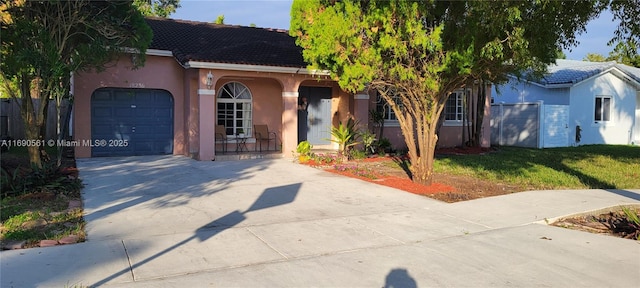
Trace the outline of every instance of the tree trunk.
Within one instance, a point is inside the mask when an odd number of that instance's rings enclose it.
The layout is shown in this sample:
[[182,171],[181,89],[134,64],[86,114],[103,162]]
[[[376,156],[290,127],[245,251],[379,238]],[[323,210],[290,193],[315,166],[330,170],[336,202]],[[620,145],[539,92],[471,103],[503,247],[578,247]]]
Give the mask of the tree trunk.
[[[61,140],[62,138],[61,128],[62,122],[61,117],[62,119],[63,115],[61,115],[61,107],[62,103],[61,98],[57,97],[55,102],[56,106],[56,134],[54,138],[57,140]],[[60,146],[56,146],[56,167],[60,167],[62,162],[62,147]],[[58,141],[55,142],[58,143]]]
[[424,140],[420,146],[420,155],[416,155],[417,158],[412,158],[411,161],[412,180],[413,182],[428,186],[432,184],[434,176],[433,167],[435,147],[437,142],[438,137],[433,130],[426,133],[427,135],[423,136]]
[[36,124],[39,128],[39,134],[38,139],[42,141],[40,141],[39,150],[39,154],[42,161],[47,162],[50,160],[50,156],[48,154],[45,149],[47,137],[46,136],[47,127],[48,109],[49,103],[47,95],[40,94],[40,103],[38,108],[38,112],[36,115],[37,124]]
[[[427,186],[432,184],[434,175],[433,170],[434,155],[435,149],[438,139],[436,132],[438,121],[440,108],[432,107],[433,111],[429,111],[423,115],[417,115],[415,120],[407,118],[407,123],[401,123],[407,127],[403,127],[403,134],[408,147],[411,164],[410,168],[412,181]],[[405,133],[408,131],[416,131],[415,139],[413,133]],[[414,140],[417,139],[417,147]],[[412,126],[415,122],[415,127]]]
[[385,120],[383,118],[380,122],[379,127],[379,135],[380,135],[378,140],[380,140],[384,138],[384,124]]
[[[468,140],[463,143],[464,147],[471,146],[474,141],[475,141],[474,136],[474,132],[473,134],[475,116],[474,111],[475,113],[475,109],[473,98],[473,82],[468,85],[472,88],[471,92],[467,93],[470,90],[465,89],[465,98],[467,102],[465,109],[467,116],[465,120],[465,123],[467,127],[467,135]],[[469,126],[469,122],[471,122]]]
[[36,95],[39,100],[39,104],[36,110],[35,115],[36,125],[39,132],[37,139],[40,140],[38,149],[41,162],[48,162],[50,158],[45,149],[46,143],[46,135],[49,100],[50,93],[51,89],[50,83],[45,81],[43,77],[39,75],[36,79],[34,87],[34,91],[32,95]]
[[484,80],[480,80],[479,82],[478,95],[476,107],[476,113],[474,121],[475,125],[474,126],[474,146],[479,147],[481,146],[482,129],[483,125],[485,108],[486,96],[486,89]]
[[462,122],[461,129],[462,127],[461,136],[461,146],[462,148],[466,147],[465,142],[466,144],[467,127],[467,123],[466,123],[468,107],[467,102],[467,95],[466,90],[467,89],[463,90],[462,105]]
[[32,167],[42,168],[42,164],[38,145],[32,145],[38,138],[40,130],[40,127],[36,125],[37,122],[35,114],[35,109],[33,104],[33,100],[31,96],[31,88],[30,90],[31,79],[26,74],[22,74],[19,80],[21,97],[20,110],[21,116],[23,120],[25,132],[25,140],[32,143],[27,143],[27,148],[29,157],[29,161]]
[[[57,139],[59,140],[55,143],[61,142],[60,140],[67,139],[69,123],[72,111],[72,102],[70,98],[67,104],[67,108],[64,115],[60,115],[62,109],[58,108],[59,118],[63,120],[59,120],[59,131]],[[57,151],[58,155],[57,160],[57,166],[60,167],[62,163],[63,149],[65,147],[57,146]]]
[[[369,111],[369,114],[371,119],[374,124],[378,129],[378,140],[380,140],[383,138],[385,117],[384,112],[379,112],[374,109]],[[377,132],[375,131],[371,131],[375,134]]]

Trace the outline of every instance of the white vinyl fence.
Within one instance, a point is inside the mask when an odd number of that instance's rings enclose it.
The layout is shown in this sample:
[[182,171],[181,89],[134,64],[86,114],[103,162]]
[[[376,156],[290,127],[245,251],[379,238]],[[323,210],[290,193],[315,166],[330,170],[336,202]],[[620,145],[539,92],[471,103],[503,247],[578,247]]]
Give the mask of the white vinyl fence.
[[541,102],[535,102],[531,103],[503,103],[491,105],[491,144],[494,145],[539,148],[564,147],[569,146],[569,109],[568,105],[545,105]]

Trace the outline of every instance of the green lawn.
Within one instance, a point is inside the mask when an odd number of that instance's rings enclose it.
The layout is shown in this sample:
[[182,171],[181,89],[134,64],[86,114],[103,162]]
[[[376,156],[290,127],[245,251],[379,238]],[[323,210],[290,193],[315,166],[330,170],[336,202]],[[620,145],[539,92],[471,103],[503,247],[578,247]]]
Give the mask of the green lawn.
[[[80,200],[81,181],[61,173],[54,162],[45,164],[42,169],[32,170],[29,165],[27,147],[11,147],[10,151],[2,153],[1,159],[3,169],[0,180],[0,239],[2,243],[13,240],[26,240],[26,247],[38,246],[40,240],[48,239],[53,240],[59,240],[64,237],[72,235],[78,236],[79,241],[84,241],[84,221],[82,208],[68,209],[70,200]],[[55,147],[47,147],[46,151],[52,159],[56,158],[57,152]]]
[[437,172],[471,176],[486,179],[528,186],[533,189],[580,189],[587,188],[596,189],[600,188],[617,189],[640,188],[640,146],[606,145],[589,145],[585,146],[545,149],[534,149],[510,147],[501,147],[497,151],[482,155],[454,155],[438,156],[434,164],[434,171]]

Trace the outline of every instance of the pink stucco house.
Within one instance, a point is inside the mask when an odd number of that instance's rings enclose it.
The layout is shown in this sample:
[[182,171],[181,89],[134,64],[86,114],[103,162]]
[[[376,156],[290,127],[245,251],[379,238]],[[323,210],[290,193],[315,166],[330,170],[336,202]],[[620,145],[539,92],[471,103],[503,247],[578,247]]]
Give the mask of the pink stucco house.
[[[253,151],[256,144],[254,125],[266,125],[276,136],[276,148],[284,157],[291,156],[300,140],[309,140],[315,147],[334,148],[334,144],[328,140],[330,128],[351,117],[359,119],[365,130],[369,124],[369,109],[388,109],[379,102],[374,92],[353,95],[342,91],[325,71],[310,71],[302,58],[302,51],[286,31],[251,27],[230,26],[170,19],[150,18],[146,20],[155,34],[148,51],[144,67],[132,70],[131,56],[124,56],[100,73],[79,73],[73,76],[72,90],[74,96],[73,139],[92,144],[76,146],[76,157],[116,156],[169,154],[189,156],[199,160],[214,160],[224,144],[231,151],[235,150],[237,141],[244,141],[249,151]],[[462,102],[451,101],[450,114],[440,131],[439,146],[460,146],[461,121],[458,117]],[[398,125],[394,121],[392,113],[388,113],[384,133],[398,149],[405,146]],[[224,125],[226,144],[216,136],[216,128]],[[483,136],[483,145],[489,145],[489,126]]]

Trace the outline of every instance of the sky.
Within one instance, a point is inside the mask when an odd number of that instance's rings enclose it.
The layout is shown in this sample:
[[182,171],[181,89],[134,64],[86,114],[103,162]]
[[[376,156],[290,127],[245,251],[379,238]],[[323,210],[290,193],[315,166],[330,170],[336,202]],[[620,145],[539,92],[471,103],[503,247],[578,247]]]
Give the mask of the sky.
[[[291,0],[181,0],[181,7],[169,18],[197,21],[212,22],[220,15],[224,15],[226,24],[249,26],[251,23],[259,27],[289,29]],[[568,59],[575,60],[582,60],[587,53],[597,53],[606,57],[613,48],[605,45],[612,37],[617,24],[612,21],[612,14],[608,11],[604,11],[599,18],[591,21],[587,24],[587,32],[578,36],[579,46],[564,51]]]

